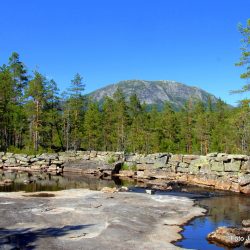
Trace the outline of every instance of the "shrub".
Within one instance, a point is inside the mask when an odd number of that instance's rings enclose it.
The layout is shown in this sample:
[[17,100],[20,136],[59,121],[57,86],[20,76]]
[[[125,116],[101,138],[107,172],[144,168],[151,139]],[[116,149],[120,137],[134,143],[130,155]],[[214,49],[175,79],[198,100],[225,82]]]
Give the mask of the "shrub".
[[121,168],[121,170],[129,170],[136,171],[137,169],[136,165],[133,165],[129,166],[128,164],[124,163]]

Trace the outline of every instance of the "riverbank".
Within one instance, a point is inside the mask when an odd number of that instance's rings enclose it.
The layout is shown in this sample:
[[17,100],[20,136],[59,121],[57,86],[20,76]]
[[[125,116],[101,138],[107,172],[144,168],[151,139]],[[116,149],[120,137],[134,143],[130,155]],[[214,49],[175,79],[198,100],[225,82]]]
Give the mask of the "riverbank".
[[166,189],[174,183],[185,185],[190,184],[208,187],[212,189],[224,190],[246,194],[250,194],[250,158],[246,155],[242,155],[219,153],[210,153],[205,156],[195,155],[175,155],[168,153],[160,153],[144,155],[140,154],[125,154],[121,152],[73,151],[50,154],[32,155],[32,156],[8,153],[0,153],[0,166],[3,170],[14,171],[58,173],[66,172],[91,175],[101,178],[109,176],[118,176],[132,178],[147,185],[155,185],[157,189]]
[[171,195],[152,195],[128,192],[120,193],[106,193],[81,189],[71,189],[57,192],[46,192],[48,197],[39,197],[40,193],[36,193],[36,197],[32,197],[32,194],[22,192],[0,193],[0,214],[1,218],[0,227],[0,244],[6,248],[11,247],[45,249],[79,249],[83,247],[86,249],[178,249],[172,243],[181,238],[180,231],[182,230],[181,226],[194,217],[203,215],[205,210],[194,205],[194,201],[189,198]]

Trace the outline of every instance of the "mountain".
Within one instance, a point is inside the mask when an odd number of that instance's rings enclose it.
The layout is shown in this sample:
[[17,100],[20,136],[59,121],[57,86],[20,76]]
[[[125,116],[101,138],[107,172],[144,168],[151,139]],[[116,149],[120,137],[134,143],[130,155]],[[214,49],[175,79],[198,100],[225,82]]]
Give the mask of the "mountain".
[[118,87],[122,90],[127,100],[132,94],[136,94],[141,102],[150,105],[156,104],[158,107],[162,107],[166,101],[172,104],[175,109],[180,109],[185,103],[185,102],[191,98],[193,100],[200,100],[207,104],[209,97],[213,105],[219,100],[213,95],[201,89],[196,87],[192,87],[175,81],[163,80],[156,81],[136,80],[127,80],[125,81],[121,81],[115,84],[112,84],[100,89],[90,93],[89,96],[95,101],[102,103],[106,96],[112,97]]

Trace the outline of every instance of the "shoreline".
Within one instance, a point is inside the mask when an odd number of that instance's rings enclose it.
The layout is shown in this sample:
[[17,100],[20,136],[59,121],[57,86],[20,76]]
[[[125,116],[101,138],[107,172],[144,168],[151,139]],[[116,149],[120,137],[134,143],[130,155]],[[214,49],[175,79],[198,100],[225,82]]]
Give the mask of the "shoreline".
[[[36,240],[39,244],[38,249],[45,244],[49,244],[56,245],[55,250],[62,242],[67,246],[74,246],[76,249],[81,244],[87,244],[91,250],[95,247],[107,247],[107,241],[111,241],[109,245],[113,249],[118,248],[123,249],[163,249],[169,247],[176,249],[181,249],[173,244],[182,238],[180,233],[183,229],[183,226],[198,216],[204,216],[206,210],[195,205],[195,201],[190,198],[170,195],[150,195],[130,192],[116,193],[104,193],[97,191],[92,191],[85,189],[72,189],[63,191],[49,192],[39,192],[35,193],[47,193],[55,195],[55,197],[46,198],[36,197],[28,197],[26,193],[22,192],[0,193],[1,200],[5,200],[6,204],[0,203],[1,213],[8,202],[16,202],[19,210],[21,214],[25,212],[22,208],[27,202],[34,209],[30,211],[30,216],[33,218],[34,230],[39,230],[34,225],[40,225],[40,230],[53,227],[55,228],[59,226],[58,230],[62,229],[62,221],[70,221],[74,224],[80,221],[92,221],[94,229],[82,229],[76,230],[77,233],[70,231],[66,235],[59,236],[52,242],[47,242],[46,237]],[[10,231],[19,225],[11,221],[11,214],[7,226],[1,221],[1,227]],[[23,223],[22,228],[29,222],[22,218]],[[56,222],[50,219],[54,215],[57,217]],[[124,248],[124,244],[127,244],[128,248]],[[86,237],[91,234],[94,237]],[[9,205],[15,207],[13,203]],[[49,204],[49,208],[45,207]],[[93,240],[99,244],[94,243]],[[85,236],[79,236],[85,234]]]

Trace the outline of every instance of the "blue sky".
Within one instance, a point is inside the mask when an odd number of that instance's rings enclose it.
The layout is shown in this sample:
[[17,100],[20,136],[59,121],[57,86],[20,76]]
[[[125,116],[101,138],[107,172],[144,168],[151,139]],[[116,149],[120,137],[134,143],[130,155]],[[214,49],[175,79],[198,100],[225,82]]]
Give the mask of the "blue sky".
[[156,80],[175,80],[193,86],[200,87],[232,104],[243,96],[229,94],[230,90],[239,88],[246,83],[238,77],[243,69],[234,66],[240,56],[240,35],[237,29],[238,22],[245,24],[250,15],[250,0],[66,0],[0,0],[0,64],[6,63],[13,50],[19,53],[29,70],[37,69],[42,73],[55,80],[61,90],[66,89],[77,71],[84,77],[86,85],[86,93],[108,84],[123,80],[133,79]]

